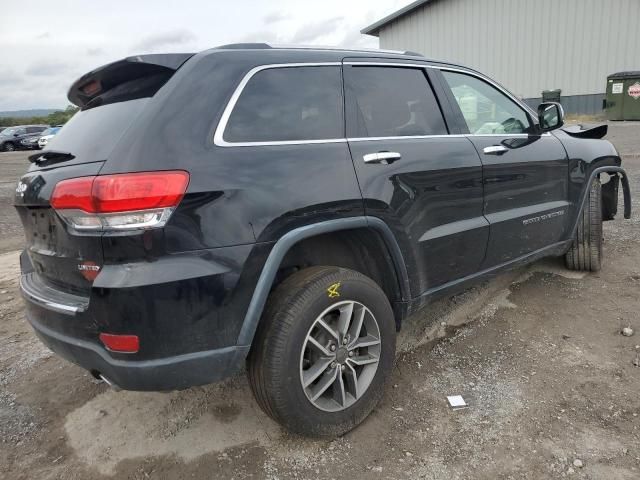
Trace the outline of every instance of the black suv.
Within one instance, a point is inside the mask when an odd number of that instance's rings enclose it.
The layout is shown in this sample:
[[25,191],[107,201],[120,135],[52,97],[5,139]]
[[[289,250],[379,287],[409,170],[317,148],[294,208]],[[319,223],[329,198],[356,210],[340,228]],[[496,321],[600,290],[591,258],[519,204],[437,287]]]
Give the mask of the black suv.
[[46,125],[21,125],[19,126],[10,127],[0,131],[0,151],[12,151],[20,149],[26,149],[31,148],[27,143],[23,143],[23,140],[27,140],[35,137],[37,145],[37,139],[41,133],[43,131],[49,127]]
[[138,55],[96,69],[75,81],[67,97],[81,109],[43,151],[31,156],[32,166],[16,187],[15,203],[25,230],[27,247],[21,257],[21,288],[26,300],[26,317],[42,340],[54,351],[116,387],[135,390],[167,390],[218,381],[241,370],[246,361],[251,388],[264,411],[291,430],[309,435],[339,435],[359,424],[379,402],[394,362],[395,334],[406,317],[440,295],[448,295],[496,272],[547,256],[565,255],[569,269],[599,270],[602,252],[602,222],[616,215],[619,184],[625,192],[625,217],[630,216],[629,184],[614,146],[601,138],[607,129],[562,128],[562,108],[557,104],[542,104],[537,114],[497,84],[476,71],[456,65],[430,61],[414,54],[316,49],[275,48],[263,44],[226,45],[197,54]]

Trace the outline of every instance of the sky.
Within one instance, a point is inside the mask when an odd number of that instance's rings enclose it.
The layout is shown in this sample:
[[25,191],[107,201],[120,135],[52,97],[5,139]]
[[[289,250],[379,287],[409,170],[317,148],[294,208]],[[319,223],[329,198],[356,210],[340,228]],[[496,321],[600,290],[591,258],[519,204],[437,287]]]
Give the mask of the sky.
[[81,75],[101,65],[135,54],[171,52],[195,52],[219,45],[238,42],[269,42],[273,43],[378,48],[378,38],[359,34],[361,29],[408,4],[412,0],[326,0],[304,1],[282,0],[183,0],[179,1],[151,0],[113,0],[102,2],[59,0],[54,1],[24,0],[3,5],[0,36],[0,111],[39,108],[63,108],[69,104],[66,95],[69,86]]

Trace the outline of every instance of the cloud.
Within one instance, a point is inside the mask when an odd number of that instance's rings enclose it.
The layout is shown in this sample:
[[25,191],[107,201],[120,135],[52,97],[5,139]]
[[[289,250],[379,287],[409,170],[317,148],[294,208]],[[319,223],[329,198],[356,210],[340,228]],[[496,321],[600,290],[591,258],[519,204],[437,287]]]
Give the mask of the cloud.
[[356,29],[355,29],[348,32],[338,44],[341,47],[358,49],[359,48],[377,48],[377,40],[370,36],[363,35]]
[[35,38],[40,39],[47,39],[51,38],[51,33],[49,32],[45,32],[40,34]]
[[132,47],[133,50],[154,50],[160,47],[180,45],[183,45],[193,41],[197,38],[191,31],[184,29],[180,29],[174,30],[151,35],[144,38]]
[[67,64],[55,62],[42,61],[40,62],[34,63],[27,67],[24,74],[31,76],[54,76],[68,71],[69,67]]
[[0,77],[0,87],[5,86],[10,86],[12,87],[20,82],[21,82],[22,78],[14,72],[10,71],[3,73]]
[[87,55],[92,56],[97,56],[102,55],[105,53],[104,49],[98,47],[96,48],[88,48],[86,51]]
[[232,43],[259,43],[263,42],[270,43],[282,43],[283,41],[277,33],[272,31],[266,30],[262,30],[260,31],[256,31],[249,34],[244,35],[235,39]]
[[271,24],[279,22],[287,19],[290,18],[290,15],[284,12],[273,12],[263,17],[263,22],[266,24]]
[[322,21],[308,24],[299,29],[291,38],[291,43],[298,44],[312,44],[325,37],[337,31],[344,19],[343,17],[333,17]]

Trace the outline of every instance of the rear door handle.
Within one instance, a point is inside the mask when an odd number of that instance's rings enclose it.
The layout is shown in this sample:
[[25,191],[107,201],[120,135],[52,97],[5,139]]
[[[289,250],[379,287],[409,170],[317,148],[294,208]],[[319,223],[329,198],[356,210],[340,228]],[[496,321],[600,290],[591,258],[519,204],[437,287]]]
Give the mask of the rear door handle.
[[375,163],[390,164],[396,161],[401,159],[401,154],[396,152],[382,151],[380,152],[371,153],[363,155],[363,159],[365,163]]
[[492,146],[488,146],[483,149],[483,153],[486,155],[501,155],[505,153],[509,150],[508,148],[500,145],[496,145]]

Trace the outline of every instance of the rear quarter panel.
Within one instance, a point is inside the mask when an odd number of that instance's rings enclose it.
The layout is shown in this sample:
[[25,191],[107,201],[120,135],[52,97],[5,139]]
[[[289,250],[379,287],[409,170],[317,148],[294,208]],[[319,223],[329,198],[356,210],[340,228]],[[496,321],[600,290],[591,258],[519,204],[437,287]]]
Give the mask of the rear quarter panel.
[[244,244],[275,241],[284,232],[301,225],[342,216],[362,215],[363,211],[361,196],[346,142],[306,145],[243,147],[222,147],[214,145],[213,134],[227,102],[245,74],[255,65],[304,62],[336,62],[336,53],[283,52],[275,50],[258,53],[214,51],[204,52],[191,58],[156,95],[110,156],[101,174],[160,169],[184,169],[190,173],[190,182],[186,196],[165,229],[166,242],[170,251],[184,251]]

